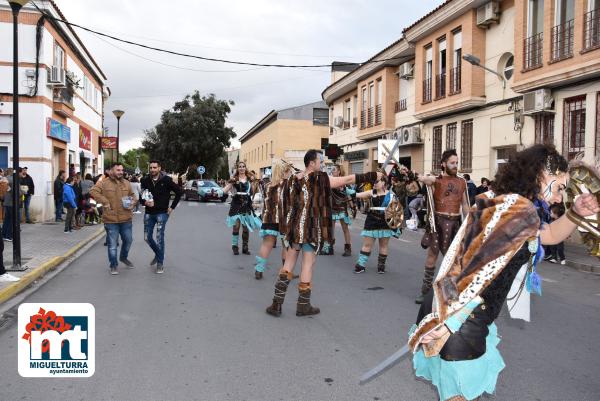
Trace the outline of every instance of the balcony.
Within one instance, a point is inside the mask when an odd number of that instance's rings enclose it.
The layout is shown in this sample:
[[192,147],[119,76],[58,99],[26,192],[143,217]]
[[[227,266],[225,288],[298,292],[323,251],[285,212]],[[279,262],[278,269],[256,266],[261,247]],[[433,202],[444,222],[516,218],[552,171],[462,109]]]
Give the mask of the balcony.
[[600,48],[600,10],[592,10],[584,15],[584,31],[583,52],[588,51]]
[[374,109],[375,108],[371,107],[367,110],[367,127],[373,127],[374,113]]
[[375,106],[375,125],[381,125],[382,121],[382,106],[383,105],[379,104]]
[[428,78],[423,81],[423,84],[422,103],[427,103],[431,102],[432,98],[432,90],[431,86],[432,86],[431,78]]
[[526,71],[542,67],[543,63],[543,32],[534,35],[525,39],[524,38],[523,55],[524,64],[523,66],[523,70]]
[[366,119],[366,110],[362,110],[361,112],[360,123],[360,129],[364,129],[367,128]]
[[441,73],[436,76],[436,100],[439,99],[444,98],[446,95],[446,73]]
[[64,117],[72,117],[75,109],[73,105],[73,94],[71,90],[67,88],[61,88],[59,89],[55,89],[53,101],[53,110],[58,114]]
[[350,127],[350,121],[343,121],[343,129],[349,129]]
[[552,27],[551,45],[552,51],[551,58],[551,62],[556,62],[573,56],[573,46],[574,24],[574,20],[570,20],[562,24]]
[[407,110],[407,99],[400,99],[400,100],[395,102],[395,113],[398,113]]
[[456,67],[451,69],[450,72],[450,90],[449,94],[452,95],[459,94],[461,91],[461,66],[459,65]]

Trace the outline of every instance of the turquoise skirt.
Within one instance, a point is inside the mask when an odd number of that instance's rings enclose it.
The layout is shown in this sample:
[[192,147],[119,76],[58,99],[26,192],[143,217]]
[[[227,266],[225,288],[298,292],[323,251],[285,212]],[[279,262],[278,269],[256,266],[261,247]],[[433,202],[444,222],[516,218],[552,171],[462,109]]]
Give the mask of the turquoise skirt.
[[381,229],[379,230],[362,230],[360,235],[363,237],[380,238],[385,238],[396,237],[396,238],[400,236],[400,230],[398,229],[394,230],[390,229]]
[[250,232],[256,229],[260,229],[262,224],[261,220],[257,216],[249,214],[236,214],[238,215],[228,216],[226,222],[227,226],[231,228],[235,225],[237,221],[240,221],[241,225],[246,226]]
[[279,231],[266,229],[261,229],[259,233],[260,237],[263,238],[267,236],[273,236],[277,238],[278,238],[282,235],[281,234]]
[[344,221],[347,225],[351,225],[351,221],[348,215],[344,212],[339,212],[341,213],[333,213],[332,216],[332,220],[335,221]]
[[485,392],[490,394],[494,393],[498,375],[504,369],[505,364],[497,348],[499,341],[496,324],[492,323],[488,327],[490,332],[486,338],[486,351],[481,357],[472,360],[458,361],[446,361],[438,356],[426,358],[421,348],[413,357],[413,365],[416,376],[426,379],[436,386],[441,400],[446,400],[455,396],[462,396],[468,400],[474,400]]

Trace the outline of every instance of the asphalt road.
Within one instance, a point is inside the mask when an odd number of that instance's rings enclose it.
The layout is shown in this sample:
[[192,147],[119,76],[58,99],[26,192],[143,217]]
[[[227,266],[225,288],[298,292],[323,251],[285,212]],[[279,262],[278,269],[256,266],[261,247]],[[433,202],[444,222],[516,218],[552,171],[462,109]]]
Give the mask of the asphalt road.
[[[371,256],[366,274],[356,275],[352,273],[359,247],[361,222],[353,225],[353,258],[342,258],[340,245],[335,256],[318,258],[313,290],[313,303],[321,308],[320,316],[299,318],[295,316],[296,287],[291,285],[281,319],[270,317],[263,312],[272,299],[274,278],[279,267],[279,248],[270,256],[270,268],[261,282],[253,278],[254,251],[260,243],[256,232],[251,237],[253,256],[233,256],[230,250],[230,230],[224,225],[227,204],[182,203],[167,224],[167,256],[164,275],[156,275],[148,264],[153,255],[143,240],[141,215],[134,220],[134,243],[129,257],[137,267],[131,271],[122,267],[120,276],[109,276],[106,251],[101,242],[28,298],[26,302],[91,302],[96,308],[96,373],[89,379],[24,379],[17,372],[17,322],[8,323],[0,331],[0,400],[400,400],[437,400],[436,392],[428,383],[415,379],[409,359],[402,362],[387,374],[364,386],[357,385],[360,375],[402,346],[418,311],[413,299],[419,290],[425,254],[415,233],[405,233],[401,240],[392,242],[386,275],[376,275],[376,252]],[[533,298],[531,323],[509,320],[504,310],[497,322],[502,340],[499,346],[507,365],[498,382],[494,400],[600,401],[600,345],[600,277],[545,263],[540,270],[544,280],[544,296]]]

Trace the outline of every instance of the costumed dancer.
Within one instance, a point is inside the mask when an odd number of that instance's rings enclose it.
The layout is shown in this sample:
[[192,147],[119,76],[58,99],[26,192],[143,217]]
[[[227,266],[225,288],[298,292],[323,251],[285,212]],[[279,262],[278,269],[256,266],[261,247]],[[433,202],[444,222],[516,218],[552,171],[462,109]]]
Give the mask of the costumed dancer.
[[[281,237],[280,227],[280,223],[283,219],[282,196],[283,182],[291,176],[293,168],[290,164],[281,161],[273,165],[271,181],[264,189],[264,205],[262,217],[262,225],[260,231],[262,242],[259,253],[256,257],[255,274],[255,278],[258,280],[263,278],[263,274],[269,256],[276,243],[277,239]],[[282,265],[285,261],[285,248],[282,247]]]
[[[351,256],[351,236],[349,228],[351,222],[348,211],[348,205],[350,204],[354,216],[356,216],[356,206],[354,205],[353,198],[356,193],[354,190],[347,186],[340,188],[334,188],[331,190],[332,194],[332,212],[333,228],[332,235],[335,243],[335,222],[339,220],[344,236],[345,243],[343,256]],[[344,176],[343,168],[337,164],[333,166],[332,173],[332,177],[337,177]],[[329,248],[327,255],[334,255],[334,244],[332,243]]]
[[387,189],[388,179],[384,176],[374,184],[374,188],[370,191],[362,192],[356,195],[357,198],[371,200],[371,206],[367,214],[361,235],[363,242],[359,257],[355,266],[354,273],[359,274],[365,272],[367,260],[371,254],[372,247],[377,239],[379,246],[379,250],[377,272],[381,274],[385,273],[385,266],[388,253],[388,246],[390,238],[399,236],[401,230],[397,229],[390,229],[385,219],[385,210],[392,198],[392,192]]
[[[449,149],[442,154],[441,163],[442,174],[436,177],[428,175],[420,177],[419,181],[427,185],[429,190],[433,190],[433,205],[427,204],[432,217],[429,221],[421,245],[428,251],[424,269],[424,275],[421,292],[414,301],[419,305],[423,300],[424,296],[431,288],[436,266],[437,257],[440,252],[445,255],[461,224],[461,218],[469,211],[469,205],[466,181],[462,178],[457,176],[458,170],[458,156],[455,149]],[[435,230],[431,225],[435,224]]]
[[383,175],[375,172],[338,177],[329,177],[321,168],[323,155],[318,150],[309,150],[304,157],[305,171],[286,180],[283,191],[283,208],[285,220],[280,222],[284,236],[284,243],[287,249],[285,263],[279,273],[275,286],[275,293],[272,304],[266,309],[266,313],[277,317],[281,315],[282,306],[300,251],[303,253],[299,286],[299,294],[296,311],[296,316],[305,316],[318,314],[320,310],[310,304],[312,281],[312,274],[317,255],[326,242],[332,243],[332,218],[331,189],[353,184],[359,184],[369,181],[374,182]]
[[234,255],[239,255],[239,233],[241,227],[242,229],[242,253],[248,255],[250,254],[248,246],[249,236],[249,231],[260,228],[261,224],[260,220],[254,213],[252,204],[253,186],[253,176],[246,173],[246,164],[238,161],[234,175],[223,189],[224,193],[229,193],[231,190],[233,194],[229,214],[226,221],[228,227],[233,228],[232,235],[232,250]]
[[[543,257],[543,244],[556,244],[567,238],[577,226],[570,220],[591,215],[600,210],[597,200],[592,194],[579,195],[566,215],[549,224],[542,224],[534,203],[560,201],[567,184],[567,161],[550,145],[535,145],[516,154],[508,163],[501,166],[495,178],[494,189],[479,196],[448,250],[431,291],[426,296],[409,337],[409,346],[414,352],[413,363],[417,376],[430,381],[436,386],[440,400],[477,400],[484,393],[494,393],[498,376],[505,364],[497,348],[499,339],[494,321],[498,316],[512,284],[541,294],[541,280],[534,267]],[[528,270],[522,281],[514,279],[522,267]]]

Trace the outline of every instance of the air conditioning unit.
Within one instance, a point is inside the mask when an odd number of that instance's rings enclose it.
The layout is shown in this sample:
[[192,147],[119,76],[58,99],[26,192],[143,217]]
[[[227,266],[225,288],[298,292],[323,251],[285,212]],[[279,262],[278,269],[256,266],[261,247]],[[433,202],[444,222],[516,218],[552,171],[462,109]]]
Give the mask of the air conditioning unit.
[[339,128],[342,127],[343,123],[343,118],[342,116],[338,116],[334,118],[334,126]]
[[406,127],[401,129],[399,135],[399,145],[402,146],[406,145],[419,144],[423,142],[420,133],[420,128],[417,126],[410,127]]
[[480,27],[487,27],[493,23],[498,23],[500,19],[500,9],[499,2],[495,1],[491,1],[477,8],[477,25]]
[[413,77],[413,64],[411,63],[405,63],[400,65],[399,73],[399,77],[402,79],[409,79]]
[[554,100],[551,94],[551,89],[539,89],[534,91],[523,94],[523,114],[533,114],[551,110],[555,109],[554,108]]
[[51,66],[53,67],[48,68],[48,77],[47,81],[49,86],[62,87],[66,86],[66,81],[65,70],[61,68],[56,66]]

